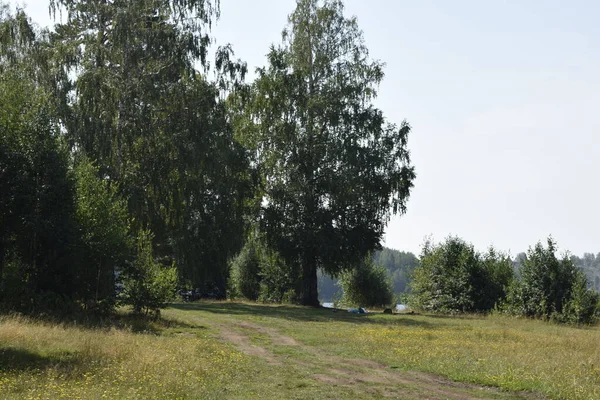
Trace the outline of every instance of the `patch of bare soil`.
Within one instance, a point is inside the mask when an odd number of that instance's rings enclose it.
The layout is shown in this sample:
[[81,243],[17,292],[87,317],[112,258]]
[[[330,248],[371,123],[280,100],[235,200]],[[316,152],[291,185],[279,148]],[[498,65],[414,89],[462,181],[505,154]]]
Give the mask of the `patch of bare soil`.
[[259,333],[269,336],[272,341],[274,345],[293,346],[298,346],[300,345],[294,338],[280,334],[276,329],[264,327],[253,323],[247,322],[243,322],[237,325],[243,328],[255,330]]
[[252,344],[249,337],[238,331],[229,329],[223,327],[221,330],[221,337],[225,340],[235,345],[238,349],[247,354],[265,359],[271,364],[276,365],[281,365],[280,361],[275,356],[275,355],[266,349],[260,346]]

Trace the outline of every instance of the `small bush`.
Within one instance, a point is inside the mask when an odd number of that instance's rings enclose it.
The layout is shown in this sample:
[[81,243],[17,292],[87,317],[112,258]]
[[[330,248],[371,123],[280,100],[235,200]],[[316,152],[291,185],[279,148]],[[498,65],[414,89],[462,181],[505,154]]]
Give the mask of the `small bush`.
[[299,280],[294,268],[283,261],[277,252],[269,248],[259,234],[255,234],[248,239],[240,254],[231,262],[230,297],[240,296],[249,300],[276,303],[297,303],[298,299],[296,285]]
[[374,264],[370,255],[355,268],[341,274],[339,283],[343,290],[342,304],[370,307],[386,307],[392,304],[393,300],[393,289],[392,284],[384,267]]
[[99,168],[84,156],[80,158],[74,169],[73,173],[76,179],[76,207],[75,218],[80,236],[77,255],[80,263],[88,267],[78,269],[77,285],[80,299],[88,310],[93,310],[100,313],[107,313],[113,310],[116,298],[115,271],[126,263],[132,246],[129,230],[129,224],[126,201],[118,195],[118,186],[109,184],[108,180],[99,177]]
[[257,300],[260,294],[261,285],[260,262],[258,251],[258,242],[254,239],[249,239],[246,243],[236,258],[232,261],[231,268],[230,297],[235,297],[240,296],[253,301]]
[[261,262],[261,290],[259,300],[266,302],[297,304],[300,298],[298,286],[300,279],[298,269],[284,261],[282,257],[275,251],[264,246],[260,254]]
[[512,261],[506,254],[500,253],[492,247],[484,254],[479,256],[479,267],[472,279],[473,287],[474,310],[486,312],[493,309],[504,301],[509,287],[512,282],[515,278],[515,272]]
[[160,308],[165,308],[168,302],[174,299],[177,280],[176,268],[170,267],[164,267],[154,259],[152,248],[152,235],[149,231],[141,230],[137,237],[137,252],[135,260],[124,273],[123,290],[121,294],[121,300],[123,304],[131,306],[135,313],[141,313],[158,312]]

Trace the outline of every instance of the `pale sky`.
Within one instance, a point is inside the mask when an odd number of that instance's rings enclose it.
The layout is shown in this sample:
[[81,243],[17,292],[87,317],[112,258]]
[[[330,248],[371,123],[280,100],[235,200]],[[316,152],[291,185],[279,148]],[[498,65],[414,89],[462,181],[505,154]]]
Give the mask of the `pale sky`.
[[[450,234],[458,235],[482,251],[491,244],[514,255],[552,234],[561,249],[580,255],[586,252],[600,253],[600,40],[600,2],[592,0],[498,0],[494,1],[466,0],[346,0],[346,14],[357,16],[372,57],[386,62],[386,74],[376,102],[390,121],[399,122],[405,119],[414,127],[408,142],[417,176],[406,214],[390,221],[384,244],[389,247],[419,253],[425,237],[431,235],[438,242]],[[219,44],[231,43],[237,56],[246,61],[252,70],[265,64],[269,45],[280,42],[280,34],[295,4],[294,0],[221,0],[221,19],[212,32]],[[50,24],[46,0],[28,0],[27,12],[41,25]]]

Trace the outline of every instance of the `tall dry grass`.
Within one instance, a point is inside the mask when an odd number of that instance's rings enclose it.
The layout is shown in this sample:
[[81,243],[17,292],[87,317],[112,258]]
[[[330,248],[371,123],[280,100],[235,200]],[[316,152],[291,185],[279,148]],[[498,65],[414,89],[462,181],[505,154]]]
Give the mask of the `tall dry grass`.
[[109,329],[87,329],[41,322],[21,317],[0,317],[0,391],[3,399],[102,399],[199,398],[212,397],[224,380],[228,379],[247,362],[246,357],[232,348],[207,336],[199,336],[194,334],[162,336],[150,334],[137,334],[127,330]]

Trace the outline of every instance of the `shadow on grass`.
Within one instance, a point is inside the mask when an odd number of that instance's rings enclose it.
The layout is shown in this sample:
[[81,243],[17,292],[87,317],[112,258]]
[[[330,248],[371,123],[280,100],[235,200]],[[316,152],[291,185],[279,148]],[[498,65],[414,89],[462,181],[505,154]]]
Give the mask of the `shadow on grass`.
[[283,319],[297,321],[327,322],[332,321],[346,322],[362,324],[372,324],[396,326],[400,325],[407,326],[420,326],[426,328],[435,329],[437,326],[421,319],[416,319],[412,316],[400,314],[389,315],[385,315],[378,313],[356,314],[349,313],[345,310],[337,310],[326,308],[316,308],[284,305],[258,304],[252,304],[236,302],[219,302],[199,301],[192,303],[175,303],[170,305],[171,308],[179,310],[201,311],[226,315],[250,315]]
[[445,320],[471,320],[482,319],[486,318],[489,314],[482,313],[478,314],[474,313],[468,314],[448,314],[432,313],[428,313],[427,316],[429,318]]
[[112,328],[128,330],[135,333],[160,334],[163,330],[171,328],[198,329],[206,329],[206,326],[200,325],[163,317],[159,318],[153,318],[142,315],[127,313],[119,313],[103,321],[103,323],[96,327],[102,329]]
[[23,317],[30,320],[53,325],[61,325],[67,327],[73,327],[92,330],[108,330],[112,329],[123,330],[135,333],[148,334],[159,334],[166,329],[172,328],[195,329],[205,329],[208,327],[174,319],[161,317],[157,318],[145,315],[121,311],[103,315],[81,313],[77,313],[69,316],[44,314],[28,314],[10,313],[0,314],[0,316],[14,317],[18,318]]
[[44,370],[52,368],[58,370],[61,374],[70,375],[80,375],[89,369],[85,360],[82,354],[64,351],[46,355],[31,352],[25,349],[13,348],[0,348],[0,372],[21,372],[38,370]]

